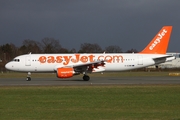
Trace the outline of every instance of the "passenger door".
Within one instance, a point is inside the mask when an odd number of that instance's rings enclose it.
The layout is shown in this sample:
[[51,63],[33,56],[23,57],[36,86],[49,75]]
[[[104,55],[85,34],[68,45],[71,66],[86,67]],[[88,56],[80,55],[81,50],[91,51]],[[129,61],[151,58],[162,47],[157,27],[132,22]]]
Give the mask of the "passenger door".
[[25,56],[25,66],[31,66],[31,56],[29,55],[27,56]]

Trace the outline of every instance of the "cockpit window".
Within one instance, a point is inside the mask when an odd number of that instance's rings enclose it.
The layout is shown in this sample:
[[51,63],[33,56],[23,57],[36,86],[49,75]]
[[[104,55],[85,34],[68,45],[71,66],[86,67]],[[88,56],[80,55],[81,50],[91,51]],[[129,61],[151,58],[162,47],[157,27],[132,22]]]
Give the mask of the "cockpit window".
[[13,61],[18,62],[21,60],[19,59],[13,59]]

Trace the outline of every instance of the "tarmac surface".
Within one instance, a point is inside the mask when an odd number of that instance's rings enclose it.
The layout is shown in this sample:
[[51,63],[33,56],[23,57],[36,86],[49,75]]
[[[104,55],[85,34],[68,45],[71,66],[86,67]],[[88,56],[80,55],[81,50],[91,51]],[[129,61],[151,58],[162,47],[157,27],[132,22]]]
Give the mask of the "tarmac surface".
[[30,81],[26,81],[26,78],[0,78],[0,86],[74,86],[93,85],[138,85],[159,84],[180,84],[180,77],[176,76],[169,76],[167,77],[90,77],[92,78],[88,81],[84,81],[80,78],[70,78],[66,79],[50,78],[32,78],[32,80]]

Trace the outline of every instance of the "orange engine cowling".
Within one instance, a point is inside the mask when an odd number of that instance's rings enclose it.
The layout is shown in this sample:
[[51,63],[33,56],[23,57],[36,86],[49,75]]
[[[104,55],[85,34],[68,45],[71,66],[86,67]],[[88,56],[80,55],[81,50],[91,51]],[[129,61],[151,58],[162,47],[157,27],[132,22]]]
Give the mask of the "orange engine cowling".
[[57,68],[57,77],[60,78],[69,78],[73,76],[74,74],[74,69],[72,68]]

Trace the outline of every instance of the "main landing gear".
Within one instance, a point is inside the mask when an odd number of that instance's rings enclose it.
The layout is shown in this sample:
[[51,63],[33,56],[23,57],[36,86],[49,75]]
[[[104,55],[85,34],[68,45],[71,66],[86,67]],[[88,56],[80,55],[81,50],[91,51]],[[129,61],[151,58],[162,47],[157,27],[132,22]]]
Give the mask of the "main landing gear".
[[27,75],[26,81],[31,81],[31,73],[29,71]]
[[89,76],[84,74],[83,79],[85,81],[89,81],[90,79],[90,77]]

